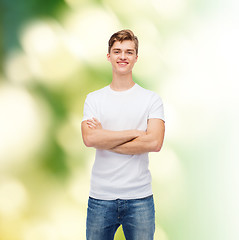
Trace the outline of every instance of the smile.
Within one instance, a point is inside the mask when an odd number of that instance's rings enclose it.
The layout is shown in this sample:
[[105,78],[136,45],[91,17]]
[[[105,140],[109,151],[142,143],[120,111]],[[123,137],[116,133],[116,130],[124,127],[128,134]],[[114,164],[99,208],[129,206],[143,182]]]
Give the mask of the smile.
[[118,62],[118,64],[124,66],[128,64],[127,62]]

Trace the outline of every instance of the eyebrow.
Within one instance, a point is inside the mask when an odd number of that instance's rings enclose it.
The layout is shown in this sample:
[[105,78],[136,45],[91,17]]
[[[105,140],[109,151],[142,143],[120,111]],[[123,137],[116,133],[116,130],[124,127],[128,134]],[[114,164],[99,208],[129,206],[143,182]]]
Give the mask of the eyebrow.
[[[119,48],[114,48],[111,50],[115,51],[116,50],[121,50],[119,51],[123,50]],[[126,49],[126,51],[135,51],[135,49]]]

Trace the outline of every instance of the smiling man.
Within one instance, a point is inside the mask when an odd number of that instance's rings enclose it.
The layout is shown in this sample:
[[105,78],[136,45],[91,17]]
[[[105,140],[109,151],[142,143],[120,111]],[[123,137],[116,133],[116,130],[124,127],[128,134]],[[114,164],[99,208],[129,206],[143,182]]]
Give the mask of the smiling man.
[[165,127],[164,124],[164,113],[162,100],[157,94],[149,90],[143,88],[134,82],[132,74],[132,70],[138,58],[138,40],[131,30],[123,30],[113,34],[109,41],[107,58],[112,66],[112,80],[111,84],[101,89],[87,95],[84,107],[84,116],[82,122],[82,135],[85,145],[96,149],[95,161],[92,169],[90,195],[88,200],[86,235],[88,240],[113,240],[117,228],[122,225],[125,236],[127,240],[151,240],[154,238],[155,222],[154,202],[151,184],[151,175],[147,165],[149,164],[148,153],[160,151],[163,143]]

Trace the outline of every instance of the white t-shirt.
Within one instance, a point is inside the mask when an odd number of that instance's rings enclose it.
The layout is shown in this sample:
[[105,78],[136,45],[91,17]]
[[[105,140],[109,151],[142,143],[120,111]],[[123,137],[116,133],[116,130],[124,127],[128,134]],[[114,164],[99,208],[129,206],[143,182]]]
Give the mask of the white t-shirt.
[[[164,120],[164,113],[162,100],[157,94],[149,90],[145,89],[136,84],[133,87],[125,91],[115,91],[111,89],[109,85],[101,89],[88,94],[85,102],[83,121],[95,117],[101,122],[103,129],[114,130],[112,131],[130,130],[134,129],[146,131],[148,119],[157,118]],[[146,197],[152,194],[151,179],[151,175],[148,166],[149,162],[148,157],[148,153],[133,155],[118,154],[107,150],[100,150],[96,149],[95,161],[92,170],[91,181],[90,196],[97,199],[107,200],[122,199],[133,199]]]

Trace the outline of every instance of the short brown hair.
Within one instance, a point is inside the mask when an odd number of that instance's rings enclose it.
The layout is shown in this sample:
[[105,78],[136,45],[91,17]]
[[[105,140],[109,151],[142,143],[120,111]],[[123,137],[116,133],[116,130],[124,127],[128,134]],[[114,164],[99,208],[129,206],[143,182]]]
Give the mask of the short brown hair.
[[136,55],[138,55],[138,39],[131,30],[125,29],[127,30],[122,30],[117,32],[113,34],[109,40],[108,45],[108,53],[110,53],[110,51],[113,45],[116,41],[122,42],[126,40],[128,40],[133,41],[135,45]]

